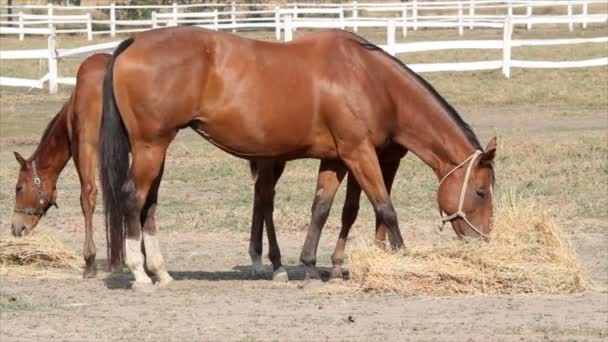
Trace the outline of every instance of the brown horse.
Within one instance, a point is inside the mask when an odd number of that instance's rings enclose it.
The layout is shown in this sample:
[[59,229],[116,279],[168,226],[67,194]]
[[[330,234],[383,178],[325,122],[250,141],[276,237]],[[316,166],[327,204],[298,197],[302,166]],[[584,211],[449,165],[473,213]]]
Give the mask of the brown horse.
[[[69,99],[48,125],[35,153],[27,160],[15,151],[15,156],[21,167],[16,187],[15,208],[12,220],[12,233],[16,236],[22,236],[30,233],[49,208],[56,203],[56,181],[70,157],[73,157],[81,185],[81,205],[85,222],[85,241],[83,251],[86,267],[83,274],[85,278],[94,277],[96,273],[96,248],[93,237],[92,215],[94,214],[97,190],[95,180],[99,131],[101,120],[102,87],[106,64],[112,57],[108,54],[95,54],[84,60],[77,73],[77,83]],[[252,225],[251,254],[254,274],[261,273],[262,235],[262,217],[266,223],[270,249],[269,257],[273,264],[275,280],[285,280],[287,275],[282,267],[280,252],[276,238],[272,216],[274,188],[285,166],[284,162],[265,161],[257,163],[251,162],[252,171],[255,175],[255,196]],[[357,214],[358,196],[349,196],[344,209],[344,216],[349,218],[350,224],[345,224],[343,229],[349,229]],[[112,268],[119,268],[121,261],[119,253],[113,259]],[[349,194],[361,192],[357,185],[349,185]],[[320,184],[325,180],[321,177]]]
[[[172,280],[165,267],[154,225],[148,225],[148,217],[156,208],[158,187],[162,178],[166,150],[180,129],[191,127],[213,144],[233,155],[255,161],[306,158],[341,161],[348,168],[372,204],[379,221],[385,225],[391,245],[396,248],[404,246],[397,218],[382,177],[377,151],[393,145],[411,151],[429,165],[441,180],[438,195],[438,204],[458,234],[464,236],[487,236],[491,228],[492,207],[493,165],[496,147],[494,139],[484,152],[471,129],[456,112],[431,86],[400,62],[360,37],[343,31],[317,33],[286,44],[256,41],[225,33],[190,27],[181,27],[147,31],[121,43],[115,52],[105,79],[101,141],[101,174],[106,212],[111,233],[121,235],[126,226],[125,261],[135,278],[134,288],[151,286],[151,281],[144,271],[140,246],[142,239],[146,248],[148,268],[158,276],[161,286]],[[327,175],[339,179],[336,163],[326,162]],[[326,196],[321,188],[315,201]],[[118,249],[123,245],[111,243],[111,249]],[[133,154],[129,169],[129,147]]]
[[72,156],[79,176],[81,187],[80,201],[85,223],[85,239],[83,253],[86,266],[83,274],[85,278],[94,277],[96,273],[96,248],[93,238],[93,228],[92,219],[95,208],[97,189],[95,182],[96,165],[98,152],[98,140],[101,121],[102,97],[102,88],[106,65],[112,56],[108,54],[94,54],[86,59],[79,68],[77,75],[77,84],[68,100],[48,125],[34,154],[26,160],[15,151],[15,156],[20,165],[20,170],[16,187],[15,207],[11,226],[13,235],[20,236],[30,233],[52,205],[56,205],[56,183],[60,173]]

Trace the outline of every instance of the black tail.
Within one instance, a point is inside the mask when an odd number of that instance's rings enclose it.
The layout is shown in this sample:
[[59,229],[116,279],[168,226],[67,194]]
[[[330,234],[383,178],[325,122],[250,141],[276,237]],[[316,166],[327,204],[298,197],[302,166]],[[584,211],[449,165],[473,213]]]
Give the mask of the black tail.
[[135,41],[132,37],[121,43],[114,52],[112,60],[107,64],[103,87],[103,105],[100,138],[100,178],[102,186],[103,201],[106,229],[106,236],[108,244],[108,257],[111,267],[117,267],[123,264],[124,239],[125,237],[124,226],[123,198],[121,188],[127,179],[129,167],[129,156],[130,144],[127,133],[115,101],[113,89],[113,72],[115,59]]

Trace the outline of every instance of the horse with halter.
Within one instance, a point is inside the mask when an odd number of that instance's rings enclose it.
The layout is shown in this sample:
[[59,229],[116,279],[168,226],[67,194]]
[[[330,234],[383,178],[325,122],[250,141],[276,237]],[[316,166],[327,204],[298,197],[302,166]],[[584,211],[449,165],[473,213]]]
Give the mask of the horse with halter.
[[77,84],[68,100],[48,125],[33,155],[26,160],[18,152],[14,153],[20,167],[16,188],[15,206],[10,227],[14,236],[21,236],[31,233],[35,227],[51,206],[57,206],[56,202],[57,194],[56,185],[59,175],[71,157],[73,157],[81,186],[80,201],[85,223],[85,240],[83,250],[85,265],[83,277],[88,278],[96,276],[96,248],[93,237],[93,214],[95,209],[97,190],[95,178],[98,150],[99,129],[101,124],[102,88],[106,65],[111,59],[111,54],[94,54],[86,59],[81,65],[77,73]]
[[[57,179],[69,160],[73,158],[81,185],[80,201],[85,223],[85,240],[83,250],[85,265],[82,277],[89,278],[96,276],[96,248],[93,236],[93,226],[92,219],[96,204],[97,187],[95,181],[99,133],[101,121],[102,87],[106,66],[112,55],[99,53],[92,55],[83,61],[78,70],[76,85],[70,97],[49,123],[33,155],[27,160],[15,151],[15,156],[20,165],[20,169],[16,187],[15,206],[11,224],[12,235],[19,236],[30,234],[51,206],[56,206],[57,193],[56,188]],[[262,273],[262,241],[263,225],[266,224],[270,247],[269,256],[273,264],[275,280],[285,280],[287,275],[282,267],[280,251],[274,230],[273,215],[274,188],[285,166],[285,162],[273,161],[250,162],[255,181],[255,192],[250,247],[254,275]],[[357,215],[360,189],[355,180],[348,180],[348,195],[344,206],[342,236],[344,241]],[[392,154],[385,153],[382,166],[389,188],[403,153],[393,152]],[[341,261],[345,244],[338,244],[336,251],[335,270],[336,277],[341,276]],[[122,264],[122,253],[108,254],[111,269],[119,269]],[[314,217],[327,216],[330,207],[315,205]],[[328,188],[327,179],[321,170],[318,189]],[[384,240],[383,228],[379,225],[377,235],[378,239]],[[342,177],[347,170],[343,166]],[[113,242],[122,244],[123,240]]]
[[[135,277],[134,288],[151,286],[152,282],[144,270],[140,244],[144,242],[148,269],[156,275],[162,286],[171,281],[161,254],[153,214],[157,205],[157,195],[163,172],[166,150],[181,128],[191,127],[214,145],[233,155],[253,161],[284,161],[300,158],[316,158],[324,161],[323,175],[339,182],[341,164],[346,166],[372,204],[378,220],[385,225],[390,243],[394,248],[404,247],[396,215],[383,179],[377,152],[395,147],[414,153],[430,167],[441,181],[437,195],[440,210],[450,214],[447,218],[459,236],[488,236],[491,226],[494,175],[493,167],[496,145],[493,139],[484,151],[471,129],[451,106],[426,82],[399,61],[357,35],[343,31],[330,31],[312,34],[289,43],[275,43],[252,40],[230,34],[191,27],[177,27],[147,31],[121,43],[115,52],[105,77],[100,151],[102,188],[110,233],[121,236],[125,232],[125,262]],[[329,203],[323,187],[316,194],[315,203]],[[111,249],[115,251],[124,245],[111,243]],[[133,157],[129,163],[129,149]]]

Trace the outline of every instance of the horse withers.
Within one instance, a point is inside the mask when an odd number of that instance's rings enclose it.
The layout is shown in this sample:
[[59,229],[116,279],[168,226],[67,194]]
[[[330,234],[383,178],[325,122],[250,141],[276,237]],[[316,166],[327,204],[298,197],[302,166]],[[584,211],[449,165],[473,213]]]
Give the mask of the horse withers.
[[[145,218],[157,205],[157,191],[162,177],[166,150],[180,129],[190,127],[219,148],[241,158],[284,160],[307,158],[341,161],[348,168],[372,204],[378,218],[386,227],[389,240],[394,249],[404,246],[396,215],[384,183],[377,151],[394,144],[412,152],[429,165],[441,181],[438,193],[438,203],[459,236],[488,236],[491,226],[494,175],[493,164],[496,148],[494,140],[483,150],[472,130],[457,113],[430,85],[400,62],[360,37],[344,31],[330,31],[312,34],[289,43],[276,43],[257,41],[226,33],[191,27],[178,27],[147,31],[123,42],[117,49],[105,79],[101,144],[102,178],[104,201],[110,232],[121,233],[126,226],[125,261],[135,278],[134,288],[153,285],[143,268],[144,259],[140,249],[142,239],[146,247],[148,269],[157,275],[162,285],[171,281],[160,252],[156,229],[146,225]],[[336,167],[329,163],[327,171],[337,173]],[[111,248],[122,248],[120,244],[112,244]],[[128,160],[130,146],[133,161]]]

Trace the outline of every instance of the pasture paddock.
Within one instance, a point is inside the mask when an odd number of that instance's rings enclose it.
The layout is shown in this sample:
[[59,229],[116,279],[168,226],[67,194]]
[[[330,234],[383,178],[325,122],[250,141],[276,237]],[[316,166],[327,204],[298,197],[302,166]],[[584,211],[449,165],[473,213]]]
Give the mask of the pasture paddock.
[[[270,340],[352,339],[359,340],[468,340],[521,340],[605,340],[607,335],[608,297],[604,291],[565,296],[410,297],[345,291],[343,285],[302,283],[304,274],[298,260],[310,214],[318,164],[316,159],[290,162],[276,190],[275,223],[286,267],[293,281],[286,284],[270,283],[271,269],[266,260],[266,279],[256,281],[249,276],[248,235],[253,191],[247,163],[230,156],[200,139],[194,132],[184,130],[170,147],[164,180],[159,193],[161,204],[157,212],[163,251],[175,281],[169,288],[147,296],[126,291],[130,277],[100,272],[97,279],[82,280],[79,272],[54,275],[57,279],[0,277],[0,340],[105,340],[109,339],[182,340],[190,338],[247,341]],[[525,195],[534,195],[547,206],[573,242],[583,264],[600,287],[608,287],[608,212],[608,148],[606,108],[608,104],[608,74],[605,67],[567,70],[514,70],[511,79],[504,79],[499,72],[436,73],[424,75],[473,127],[483,142],[498,134],[500,152],[497,158],[497,196],[512,188]],[[0,239],[10,235],[10,216],[14,201],[14,183],[19,169],[11,151],[30,154],[49,120],[69,95],[69,88],[62,87],[59,94],[50,95],[44,90],[0,88]],[[418,159],[410,155],[403,160],[393,188],[393,199],[407,246],[421,240],[441,241],[455,236],[450,230],[436,236],[434,226],[440,222],[434,199],[437,182],[431,171]],[[52,209],[37,229],[57,236],[74,251],[82,246],[82,219],[80,210],[78,178],[73,166],[68,166],[58,181],[58,210]],[[317,265],[322,269],[331,265],[330,257],[338,232],[344,192],[341,188],[321,241]],[[373,236],[374,216],[370,205],[363,199],[360,214],[351,233],[353,239]],[[556,58],[564,53],[569,57],[598,54],[593,45],[563,49],[527,48],[515,53],[531,53]],[[449,54],[458,54],[464,60],[477,54],[447,51],[438,56],[406,56],[404,60],[413,62],[428,58],[454,60]],[[94,234],[100,251],[104,251],[105,234],[99,227]],[[439,31],[423,31],[413,34],[446,35],[454,33]],[[94,219],[95,227],[103,226],[99,208]],[[23,44],[2,37],[0,43],[4,44]],[[12,66],[3,64],[0,69],[4,76]],[[560,37],[567,36],[567,28],[557,29]],[[592,37],[592,30],[573,33]],[[75,46],[84,44],[83,40],[70,38]],[[474,34],[487,34],[477,29]]]

